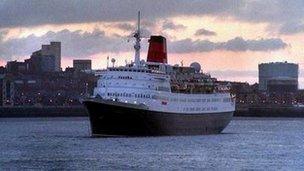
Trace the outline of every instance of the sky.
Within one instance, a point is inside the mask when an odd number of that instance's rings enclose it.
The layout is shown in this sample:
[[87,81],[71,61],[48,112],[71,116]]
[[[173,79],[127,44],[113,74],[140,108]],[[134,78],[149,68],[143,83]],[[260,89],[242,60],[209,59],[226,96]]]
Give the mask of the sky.
[[30,56],[33,51],[39,50],[42,44],[46,44],[52,41],[62,41],[62,68],[72,65],[72,59],[93,59],[93,69],[106,68],[107,56],[116,59],[118,66],[134,60],[133,44],[134,40],[130,37],[135,30],[137,15],[137,11],[141,11],[141,23],[143,36],[141,58],[146,59],[149,35],[162,35],[167,38],[168,52],[168,60],[170,64],[178,64],[189,65],[193,62],[200,62],[204,72],[207,72],[221,80],[239,81],[253,83],[258,82],[258,64],[268,62],[281,62],[286,61],[300,64],[300,87],[304,87],[304,77],[301,73],[304,68],[303,48],[304,42],[304,0],[298,0],[197,0],[112,0],[40,0],[1,0],[0,5],[0,65],[5,65],[6,61],[13,60],[22,61]]

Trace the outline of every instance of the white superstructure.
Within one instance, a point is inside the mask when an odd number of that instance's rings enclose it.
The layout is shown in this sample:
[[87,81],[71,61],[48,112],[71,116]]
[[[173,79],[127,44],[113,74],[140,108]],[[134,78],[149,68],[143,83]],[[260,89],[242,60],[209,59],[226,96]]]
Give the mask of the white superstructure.
[[234,111],[235,103],[229,92],[227,93],[194,94],[176,93],[171,93],[170,76],[167,74],[144,68],[126,67],[118,67],[116,68],[109,68],[101,73],[100,79],[98,81],[97,86],[94,90],[94,96],[99,98],[135,104],[144,104],[150,108],[148,110],[171,113],[192,113],[190,114],[199,113],[210,113],[229,112]]

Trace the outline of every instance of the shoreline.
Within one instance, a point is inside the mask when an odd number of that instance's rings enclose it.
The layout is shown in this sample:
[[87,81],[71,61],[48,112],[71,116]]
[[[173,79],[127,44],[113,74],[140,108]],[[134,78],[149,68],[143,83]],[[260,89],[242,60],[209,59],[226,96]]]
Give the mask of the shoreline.
[[0,118],[17,118],[22,117],[29,118],[34,117],[32,118],[41,117],[84,117],[88,116],[86,109],[82,106],[63,106],[65,107],[60,106],[56,106],[38,107],[29,106],[27,107],[0,107]]

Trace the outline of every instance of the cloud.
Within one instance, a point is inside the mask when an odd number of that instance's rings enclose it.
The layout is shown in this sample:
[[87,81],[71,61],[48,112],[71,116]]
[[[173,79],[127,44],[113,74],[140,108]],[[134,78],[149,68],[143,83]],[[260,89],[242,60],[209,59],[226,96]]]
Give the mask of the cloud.
[[[139,37],[144,38],[149,38],[152,34],[152,33],[150,29],[144,26],[140,28],[140,32],[141,36]],[[134,29],[133,32],[132,32],[126,37],[130,38],[133,37],[136,31],[136,29]],[[125,37],[127,36],[120,35],[118,36],[122,38]],[[114,34],[117,35],[119,34]]]
[[197,30],[194,35],[197,36],[202,36],[200,35],[209,36],[213,36],[217,35],[216,32],[204,29],[205,28],[200,28],[202,29]]
[[281,34],[288,35],[299,33],[304,31],[304,24],[301,22],[288,22],[282,25],[281,26],[279,29],[279,33]]
[[88,57],[88,56],[103,52],[124,52],[132,50],[132,44],[127,43],[126,39],[123,39],[120,37],[113,36],[113,37],[106,36],[104,32],[100,30],[96,29],[92,32],[84,32],[79,30],[75,31],[70,31],[65,29],[58,32],[54,32],[50,31],[45,34],[41,36],[32,35],[22,38],[15,38],[6,40],[0,39],[0,58],[10,60],[14,57],[19,56],[30,56],[31,53],[41,48],[41,44],[45,44],[51,41],[62,41],[62,56],[81,58],[79,57]]
[[135,29],[136,29],[134,25],[127,23],[118,23],[113,25],[111,26],[113,26],[124,31],[135,31]]
[[304,5],[304,1],[302,0],[295,0],[291,1],[281,0],[259,0],[257,1],[243,1],[241,6],[239,4],[239,8],[235,10],[233,15],[240,19],[247,21],[256,22],[282,23],[285,23],[292,20],[294,21],[298,21],[304,18],[304,11],[303,7]]
[[186,28],[187,27],[181,24],[175,24],[175,23],[171,21],[165,20],[162,26],[163,29],[166,30],[181,30]]
[[155,21],[160,18],[164,19],[172,17],[183,16],[209,16],[229,18],[233,18],[237,20],[249,22],[260,22],[274,24],[278,26],[286,24],[290,22],[299,23],[304,20],[304,0],[294,0],[290,1],[282,0],[257,0],[253,1],[243,0],[233,0],[229,1],[225,0],[200,1],[196,0],[179,1],[173,0],[111,0],[112,1],[104,0],[52,0],[44,1],[28,0],[24,1],[16,0],[5,0],[0,2],[0,28],[19,27],[27,27],[48,24],[62,24],[79,23],[102,22],[123,22],[136,20],[136,11],[142,10],[142,18],[146,20]]
[[238,51],[271,51],[276,50],[283,49],[288,45],[280,39],[278,38],[263,39],[253,40],[246,40],[240,37],[236,37],[236,38],[229,40],[225,42],[212,42],[208,40],[197,40],[193,41],[190,39],[186,39],[170,42],[168,44],[168,49],[171,51],[169,52],[178,53],[203,52],[208,52],[217,50]]
[[244,38],[238,37],[223,43],[221,43],[219,47],[227,50],[236,51],[248,51],[246,50],[255,51],[265,51],[276,50],[284,48],[288,45],[280,39],[278,38],[262,39],[264,38],[257,40],[246,40],[242,39]]
[[256,1],[246,1],[241,4],[237,10],[234,10],[234,14],[230,15],[239,20],[253,22],[267,23],[271,26],[267,31],[271,32],[276,31],[281,34],[292,34],[302,32],[304,31],[303,27],[304,13],[304,0],[294,0],[290,1],[282,0],[260,0]]
[[[54,32],[50,31],[43,35],[39,36],[33,35],[33,34],[26,37],[6,39],[1,38],[7,34],[5,31],[0,32],[0,50],[1,58],[4,59],[10,60],[14,57],[23,56],[29,56],[33,52],[41,48],[41,44],[45,44],[51,41],[62,41],[62,55],[65,57],[73,57],[77,58],[86,57],[100,53],[106,53],[111,52],[116,53],[133,51],[132,40],[129,44],[126,39],[118,35],[112,36],[107,36],[102,30],[96,29],[92,32],[84,32],[80,30],[72,31],[66,29],[58,32]],[[286,47],[286,43],[279,39],[274,38],[270,39],[246,40],[240,37],[235,38],[224,42],[212,42],[208,40],[197,40],[185,39],[177,41],[168,41],[168,46],[169,52],[179,53],[198,52],[208,52],[217,50],[238,51],[268,51],[281,49]],[[149,30],[144,29],[142,30],[143,36],[145,33],[147,38],[150,33]],[[147,44],[143,41],[142,46],[144,52],[147,48]]]
[[4,38],[8,33],[8,31],[6,30],[0,30],[0,41],[4,39]]
[[187,15],[209,15],[224,16],[231,12],[233,9],[238,8],[238,4],[240,4],[241,0],[226,1],[226,0],[201,1],[193,0],[186,1],[164,0],[110,0],[112,1],[104,0],[85,0],[87,1],[79,0],[54,0],[44,1],[28,0],[26,1],[12,0],[0,2],[0,18],[1,28],[14,27],[19,27],[21,26],[26,27],[47,24],[85,23],[103,21],[111,22],[122,21],[136,21],[136,14],[138,10],[142,10],[142,19],[155,20],[159,18],[164,18]]

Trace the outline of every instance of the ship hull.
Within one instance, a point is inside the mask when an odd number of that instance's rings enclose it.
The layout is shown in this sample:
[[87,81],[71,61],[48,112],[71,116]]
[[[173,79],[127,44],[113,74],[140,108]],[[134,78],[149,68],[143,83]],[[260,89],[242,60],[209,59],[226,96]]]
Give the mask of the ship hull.
[[220,133],[227,126],[231,120],[234,112],[228,112],[204,114],[190,114],[170,113],[151,111],[142,106],[129,105],[125,103],[102,100],[85,100],[83,102],[87,109],[89,114],[92,136],[154,136],[177,135],[193,135],[216,134]]

